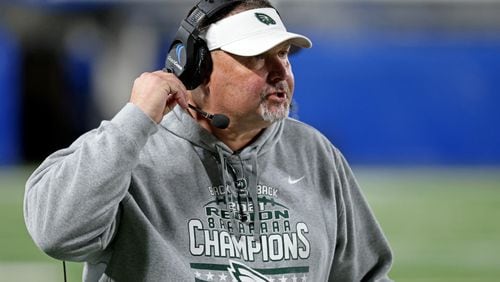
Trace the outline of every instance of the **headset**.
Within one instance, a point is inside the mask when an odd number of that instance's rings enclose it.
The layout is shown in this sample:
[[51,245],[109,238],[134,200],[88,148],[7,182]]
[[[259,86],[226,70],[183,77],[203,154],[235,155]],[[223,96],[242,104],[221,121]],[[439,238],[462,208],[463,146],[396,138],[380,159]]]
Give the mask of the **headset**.
[[200,27],[220,11],[233,5],[243,2],[242,0],[201,0],[190,11],[187,17],[182,21],[180,26],[169,49],[165,62],[165,71],[173,73],[181,80],[189,91],[197,87],[207,79],[212,70],[212,63],[210,53],[204,40],[200,36]]

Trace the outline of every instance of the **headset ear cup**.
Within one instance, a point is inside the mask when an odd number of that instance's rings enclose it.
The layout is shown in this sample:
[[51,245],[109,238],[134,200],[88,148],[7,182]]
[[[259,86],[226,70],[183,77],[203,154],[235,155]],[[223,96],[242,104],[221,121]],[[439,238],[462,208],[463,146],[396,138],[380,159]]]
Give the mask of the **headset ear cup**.
[[199,85],[208,81],[210,77],[210,75],[212,71],[212,63],[211,54],[207,47],[205,43],[203,42],[198,49],[198,57],[196,69],[197,74],[199,81],[198,85]]
[[[188,90],[192,90],[208,80],[212,69],[212,64],[211,55],[204,41],[199,39],[195,41],[187,41],[189,42],[193,42],[193,44],[185,44],[185,60],[179,59],[178,65],[182,67],[180,70],[176,69],[176,74],[184,84]],[[172,64],[167,57],[167,66],[172,65]],[[172,52],[172,50],[169,55],[171,57]]]
[[199,37],[201,20],[202,16],[208,17],[203,22],[207,20],[218,12],[231,6],[243,2],[238,0],[200,0],[198,4],[190,11],[188,15],[181,24],[170,47],[166,60],[164,70],[173,73],[181,80],[189,91],[208,81],[213,68],[212,63],[211,54],[204,40]]

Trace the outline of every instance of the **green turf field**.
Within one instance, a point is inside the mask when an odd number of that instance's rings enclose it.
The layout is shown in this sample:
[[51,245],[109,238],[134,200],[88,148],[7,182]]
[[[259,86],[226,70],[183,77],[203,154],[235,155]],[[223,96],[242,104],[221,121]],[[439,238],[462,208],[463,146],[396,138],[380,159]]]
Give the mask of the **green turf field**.
[[367,170],[357,169],[358,179],[366,192],[367,197],[388,237],[395,254],[395,262],[391,277],[398,281],[483,281],[500,281],[500,169],[454,169],[436,168],[432,169]]
[[[457,282],[466,281],[479,282],[500,281],[500,168],[482,168],[467,169],[461,168],[391,169],[354,167],[354,171],[390,242],[395,254],[395,263],[390,276],[397,281],[420,282]],[[24,184],[33,167],[0,168],[0,282],[35,281],[63,281],[62,263],[43,254],[35,247],[25,229],[22,214],[22,200],[24,192]],[[81,264],[70,263],[68,267],[68,282],[81,281]]]

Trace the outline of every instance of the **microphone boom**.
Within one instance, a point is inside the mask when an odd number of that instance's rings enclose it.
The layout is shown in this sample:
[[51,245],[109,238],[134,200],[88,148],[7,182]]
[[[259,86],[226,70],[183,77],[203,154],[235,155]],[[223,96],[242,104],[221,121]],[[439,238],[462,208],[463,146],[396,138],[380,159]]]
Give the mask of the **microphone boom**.
[[220,114],[210,114],[202,110],[201,109],[190,104],[188,104],[189,108],[193,109],[194,110],[205,118],[211,121],[211,124],[215,127],[221,129],[226,129],[229,125],[230,121],[228,117],[226,115]]

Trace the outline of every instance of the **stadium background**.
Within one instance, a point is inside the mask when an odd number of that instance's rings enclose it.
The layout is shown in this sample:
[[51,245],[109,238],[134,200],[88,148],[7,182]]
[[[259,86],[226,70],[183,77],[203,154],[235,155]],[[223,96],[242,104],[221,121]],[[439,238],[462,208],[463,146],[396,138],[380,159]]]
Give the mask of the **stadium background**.
[[[397,281],[500,281],[500,114],[497,109],[500,99],[500,1],[411,0],[303,1],[284,0],[275,2],[290,29],[308,35],[314,43],[313,49],[299,52],[292,57],[296,83],[294,116],[316,127],[341,149],[351,163],[365,193],[393,247],[396,258],[391,277]],[[0,5],[0,281],[62,281],[62,264],[39,252],[27,235],[22,217],[22,199],[26,179],[39,162],[50,153],[71,143],[78,135],[98,125],[100,119],[109,119],[127,101],[134,78],[142,72],[162,68],[167,46],[192,1],[4,1]],[[69,263],[69,281],[80,281],[81,264]]]

